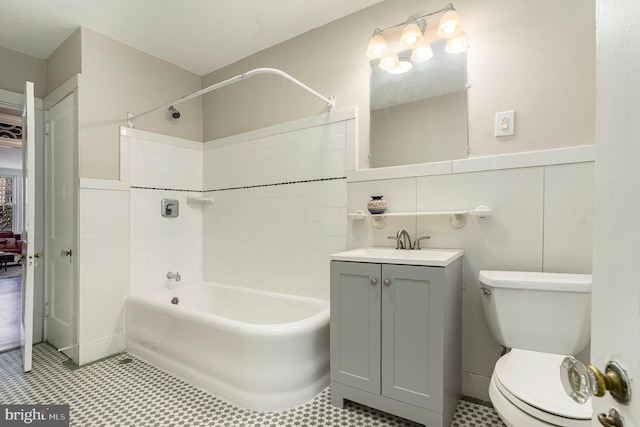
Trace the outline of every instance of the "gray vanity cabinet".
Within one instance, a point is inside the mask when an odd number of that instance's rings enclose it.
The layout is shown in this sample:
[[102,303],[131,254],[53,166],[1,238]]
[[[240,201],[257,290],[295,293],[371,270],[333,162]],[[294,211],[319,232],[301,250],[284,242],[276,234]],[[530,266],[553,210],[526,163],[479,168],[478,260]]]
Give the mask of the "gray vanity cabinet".
[[331,383],[332,403],[342,408],[344,399],[355,401],[433,427],[449,426],[460,396],[461,366],[461,307],[462,261],[461,257],[445,267],[440,267],[336,261],[331,261]]

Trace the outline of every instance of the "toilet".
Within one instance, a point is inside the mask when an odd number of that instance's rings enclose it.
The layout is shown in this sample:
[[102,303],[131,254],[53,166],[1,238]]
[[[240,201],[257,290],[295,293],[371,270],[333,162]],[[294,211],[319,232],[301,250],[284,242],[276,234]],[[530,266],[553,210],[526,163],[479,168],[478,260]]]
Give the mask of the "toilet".
[[482,303],[488,324],[496,340],[511,350],[497,361],[490,383],[489,394],[495,409],[508,427],[540,427],[545,426],[582,427],[591,426],[592,409],[590,400],[581,405],[572,400],[565,392],[561,381],[560,366],[565,357],[575,355],[585,349],[590,339],[591,285],[593,276],[586,274],[572,274],[500,271],[481,271],[479,275]]

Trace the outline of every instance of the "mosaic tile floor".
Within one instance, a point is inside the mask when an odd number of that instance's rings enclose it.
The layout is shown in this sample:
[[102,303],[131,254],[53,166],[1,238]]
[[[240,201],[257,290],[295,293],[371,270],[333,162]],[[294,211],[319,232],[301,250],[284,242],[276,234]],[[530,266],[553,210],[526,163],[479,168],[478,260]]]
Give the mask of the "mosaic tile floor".
[[[330,405],[330,393],[328,387],[309,403],[288,411],[277,413],[259,413],[235,407],[166,373],[131,355],[123,354],[72,371],[62,365],[66,358],[49,345],[41,344],[34,347],[34,371],[22,375],[19,350],[0,353],[0,404],[61,404],[70,403],[71,426],[86,427],[124,427],[187,426],[191,427],[210,426],[234,427],[245,426],[257,427],[330,426],[381,426],[413,427],[420,425],[353,403],[348,403],[343,410]],[[493,409],[463,401],[459,405],[452,427],[474,427],[503,426]]]

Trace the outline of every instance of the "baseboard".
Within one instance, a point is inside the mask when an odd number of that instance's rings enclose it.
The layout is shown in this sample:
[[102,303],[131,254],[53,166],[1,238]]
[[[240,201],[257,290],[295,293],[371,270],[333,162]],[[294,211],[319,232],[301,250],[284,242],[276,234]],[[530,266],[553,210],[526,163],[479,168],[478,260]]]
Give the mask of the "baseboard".
[[490,402],[489,391],[490,377],[475,374],[467,372],[463,372],[462,383],[462,395],[479,401]]

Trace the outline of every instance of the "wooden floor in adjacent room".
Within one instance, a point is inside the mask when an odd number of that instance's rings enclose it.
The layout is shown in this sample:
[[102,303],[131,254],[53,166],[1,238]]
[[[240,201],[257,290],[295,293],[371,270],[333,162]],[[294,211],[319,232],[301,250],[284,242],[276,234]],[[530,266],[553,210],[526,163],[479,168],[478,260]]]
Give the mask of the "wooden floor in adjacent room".
[[0,351],[4,351],[15,348],[20,346],[20,326],[21,296],[20,292],[21,282],[21,266],[9,266],[7,272],[0,270]]

